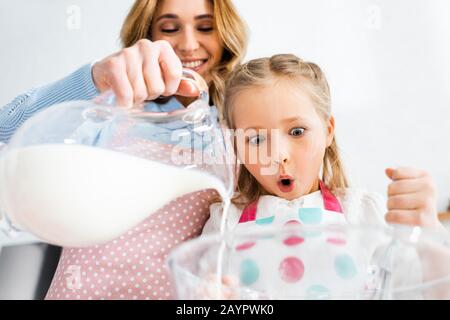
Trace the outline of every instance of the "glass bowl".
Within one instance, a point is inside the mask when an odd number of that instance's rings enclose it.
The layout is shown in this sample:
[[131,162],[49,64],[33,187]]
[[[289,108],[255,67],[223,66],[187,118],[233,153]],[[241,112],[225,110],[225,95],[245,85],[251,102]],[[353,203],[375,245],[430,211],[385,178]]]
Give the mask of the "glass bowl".
[[183,244],[174,250],[167,259],[174,284],[175,296],[181,300],[216,299],[249,300],[286,299],[304,300],[339,299],[362,300],[417,299],[450,299],[450,239],[448,235],[440,234],[425,229],[399,226],[375,227],[336,225],[309,226],[304,225],[289,225],[281,227],[257,227],[245,233],[231,233],[224,236],[212,235],[201,237]]

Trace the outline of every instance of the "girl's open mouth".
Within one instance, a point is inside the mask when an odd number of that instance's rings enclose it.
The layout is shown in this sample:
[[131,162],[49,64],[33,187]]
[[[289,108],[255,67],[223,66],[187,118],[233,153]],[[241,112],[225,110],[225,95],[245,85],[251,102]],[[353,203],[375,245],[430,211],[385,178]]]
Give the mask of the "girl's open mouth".
[[287,193],[292,192],[295,187],[295,180],[291,177],[281,177],[278,182],[277,184],[279,188],[282,192]]

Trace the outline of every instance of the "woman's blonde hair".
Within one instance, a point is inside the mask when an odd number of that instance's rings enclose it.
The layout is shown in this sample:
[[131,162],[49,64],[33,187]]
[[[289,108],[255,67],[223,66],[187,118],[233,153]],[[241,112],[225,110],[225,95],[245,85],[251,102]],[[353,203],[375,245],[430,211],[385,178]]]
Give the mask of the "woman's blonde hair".
[[[233,117],[233,102],[236,96],[244,90],[253,87],[265,87],[273,85],[273,79],[286,79],[297,83],[305,88],[313,101],[317,111],[324,121],[328,121],[331,116],[331,98],[329,86],[325,76],[321,69],[316,64],[304,61],[293,54],[282,54],[266,58],[256,59],[236,68],[227,80],[224,104],[224,119],[229,129],[236,129]],[[335,137],[330,146],[326,149],[323,161],[322,180],[333,193],[339,189],[349,187],[340,156]],[[266,193],[264,189],[242,164],[237,168],[238,172],[237,187],[239,194],[232,202],[236,204],[245,205],[257,200],[262,195]]]
[[[212,83],[210,86],[210,92],[211,102],[217,106],[220,110],[222,109],[225,86],[225,81],[233,69],[240,64],[246,52],[247,40],[247,33],[245,24],[238,14],[231,0],[207,0],[213,3],[215,27],[224,46],[224,51],[221,62],[212,70],[211,75]],[[146,38],[151,40],[151,31],[154,15],[158,8],[158,5],[164,0],[136,0],[124,22],[121,32],[122,45],[125,47],[130,47],[140,40]]]

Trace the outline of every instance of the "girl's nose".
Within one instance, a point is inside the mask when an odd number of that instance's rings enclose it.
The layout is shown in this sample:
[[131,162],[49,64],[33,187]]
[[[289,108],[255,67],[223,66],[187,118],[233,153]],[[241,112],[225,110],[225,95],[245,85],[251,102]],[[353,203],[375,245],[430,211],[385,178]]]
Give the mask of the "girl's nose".
[[290,156],[288,150],[283,148],[281,149],[280,149],[278,154],[276,157],[275,163],[276,163],[279,165],[284,165],[288,164],[290,160]]
[[185,27],[185,31],[179,44],[178,48],[181,52],[185,54],[189,54],[197,50],[200,46],[194,30],[190,27]]
[[282,155],[280,159],[282,161],[279,161],[283,164],[288,164],[289,162],[289,158],[290,158],[288,154],[284,154],[286,155]]
[[277,132],[273,133],[272,132],[271,152],[272,158],[274,162],[278,165],[285,165],[289,163],[290,159],[290,149],[289,142],[283,140],[283,137]]

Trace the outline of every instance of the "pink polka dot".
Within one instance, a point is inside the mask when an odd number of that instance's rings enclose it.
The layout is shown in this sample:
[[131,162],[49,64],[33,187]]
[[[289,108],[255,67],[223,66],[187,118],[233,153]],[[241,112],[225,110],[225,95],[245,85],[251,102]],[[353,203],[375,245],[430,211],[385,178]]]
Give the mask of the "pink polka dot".
[[280,276],[282,280],[289,283],[293,283],[297,282],[301,280],[304,274],[304,266],[303,262],[299,259],[295,257],[287,257],[281,262],[279,266],[279,270]]
[[254,242],[248,242],[237,246],[236,249],[236,251],[242,251],[247,250],[255,246],[256,243]]
[[327,241],[328,243],[339,246],[343,246],[346,245],[346,241],[345,239],[333,238],[328,238]]
[[300,244],[304,242],[304,238],[299,237],[295,236],[293,236],[284,240],[283,243],[287,246],[295,246]]
[[[156,299],[170,299],[172,283],[167,281],[168,276],[164,263],[169,250],[186,240],[199,235],[209,214],[209,203],[201,201],[201,197],[208,197],[211,193],[199,192],[178,199],[172,202],[159,211],[154,213],[143,223],[114,241],[102,246],[98,246],[85,249],[64,249],[59,266],[48,294],[46,298],[86,299],[90,298],[99,299],[106,297],[110,299],[144,299],[150,296]],[[65,292],[68,274],[63,273],[69,265],[80,266],[82,273],[82,284],[83,290],[71,290]],[[130,292],[130,288],[147,288],[149,291],[134,290]],[[57,296],[58,290],[63,291],[63,294]],[[141,271],[146,273],[146,280],[142,275]],[[179,203],[183,203],[184,208],[180,209]],[[185,213],[181,214],[182,210],[189,208]],[[199,206],[193,206],[196,201]],[[182,217],[175,220],[175,216]]]

